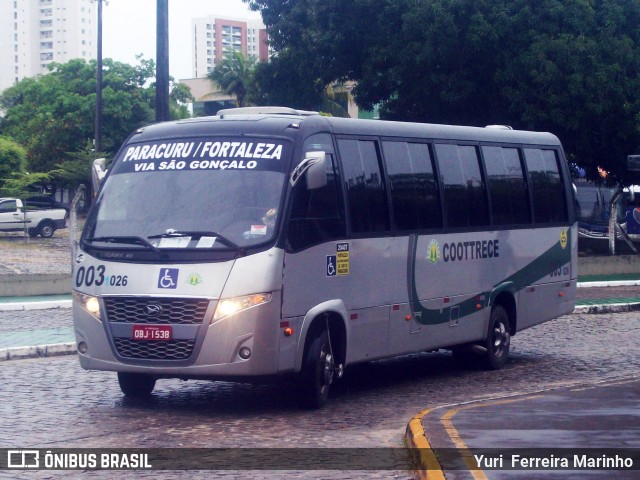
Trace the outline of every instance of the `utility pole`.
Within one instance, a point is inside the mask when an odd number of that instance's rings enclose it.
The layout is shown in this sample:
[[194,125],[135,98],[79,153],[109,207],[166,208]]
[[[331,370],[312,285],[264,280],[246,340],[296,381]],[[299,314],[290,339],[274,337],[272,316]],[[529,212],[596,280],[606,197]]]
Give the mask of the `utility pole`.
[[169,57],[168,18],[168,0],[157,0],[157,30],[156,53],[156,121],[161,122],[166,121],[170,119],[169,108]]
[[96,102],[94,128],[94,150],[99,153],[102,149],[102,91],[103,87],[102,76],[103,71],[102,62],[102,4],[104,0],[96,0],[98,9],[97,14],[98,18],[97,43],[97,61],[96,84]]

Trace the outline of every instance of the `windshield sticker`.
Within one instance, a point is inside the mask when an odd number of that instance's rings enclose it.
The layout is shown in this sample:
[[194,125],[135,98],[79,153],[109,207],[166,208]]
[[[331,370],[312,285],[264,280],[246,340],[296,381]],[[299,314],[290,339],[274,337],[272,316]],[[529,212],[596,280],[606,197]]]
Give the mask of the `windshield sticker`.
[[200,170],[250,170],[259,169],[282,170],[281,160],[286,157],[285,144],[253,141],[207,141],[203,140],[190,142],[165,142],[141,145],[129,146],[124,153],[119,164],[118,173],[129,172]]
[[196,248],[212,248],[217,238],[218,237],[210,237],[202,236],[199,240],[196,246]]
[[265,225],[251,225],[250,235],[267,235],[267,226]]
[[157,246],[159,248],[186,248],[189,244],[191,240],[191,237],[186,236],[184,237],[169,237],[161,238]]

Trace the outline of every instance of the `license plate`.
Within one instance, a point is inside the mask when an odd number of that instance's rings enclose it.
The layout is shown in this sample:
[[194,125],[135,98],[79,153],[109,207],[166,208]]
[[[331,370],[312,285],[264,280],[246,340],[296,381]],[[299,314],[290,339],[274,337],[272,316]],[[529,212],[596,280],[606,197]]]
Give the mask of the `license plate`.
[[170,325],[162,326],[140,325],[133,325],[132,338],[133,340],[148,341],[167,341],[172,339],[172,328]]

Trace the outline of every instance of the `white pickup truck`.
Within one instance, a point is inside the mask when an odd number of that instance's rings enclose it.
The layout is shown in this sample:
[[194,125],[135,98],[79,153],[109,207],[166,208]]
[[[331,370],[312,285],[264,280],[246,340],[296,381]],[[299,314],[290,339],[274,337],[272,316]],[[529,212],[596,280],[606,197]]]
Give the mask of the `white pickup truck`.
[[66,210],[62,208],[48,209],[33,209],[29,208],[25,209],[22,200],[14,198],[0,198],[0,232],[15,231],[22,231],[26,228],[29,235],[33,237],[40,235],[45,238],[51,238],[56,230],[62,228],[66,228]]

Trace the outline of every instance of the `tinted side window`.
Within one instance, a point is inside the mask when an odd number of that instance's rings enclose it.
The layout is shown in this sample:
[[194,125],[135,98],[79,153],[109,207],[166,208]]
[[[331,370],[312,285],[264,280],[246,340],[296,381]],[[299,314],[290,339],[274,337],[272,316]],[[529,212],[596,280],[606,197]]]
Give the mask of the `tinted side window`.
[[339,177],[335,162],[335,156],[330,153],[333,149],[331,138],[329,134],[319,134],[311,137],[305,142],[304,151],[327,151],[326,173],[327,179],[326,187],[311,190],[307,189],[305,180],[298,182],[294,188],[287,234],[288,247],[297,250],[326,241],[339,239],[346,237],[346,223],[339,188]]
[[444,191],[446,226],[453,227],[489,226],[489,218],[487,202],[479,162],[477,150],[475,146],[463,146],[443,144],[435,144],[438,165],[442,179]]
[[395,224],[398,230],[402,231],[434,228],[442,226],[441,208],[433,168],[430,150],[427,144],[384,141],[382,144],[386,167],[391,186],[391,194]]
[[530,149],[525,148],[524,151],[526,164],[528,169],[530,183],[533,195],[534,219],[535,223],[550,223],[567,221],[568,217],[566,199],[557,159],[556,152],[552,150]]
[[524,173],[517,148],[508,148],[488,146],[482,148],[491,200],[492,216],[494,225],[510,225],[531,223],[531,218],[529,202]]
[[338,145],[344,173],[352,233],[366,233],[383,232],[389,230],[389,216],[387,200],[376,142],[365,140],[358,140],[338,139]]

